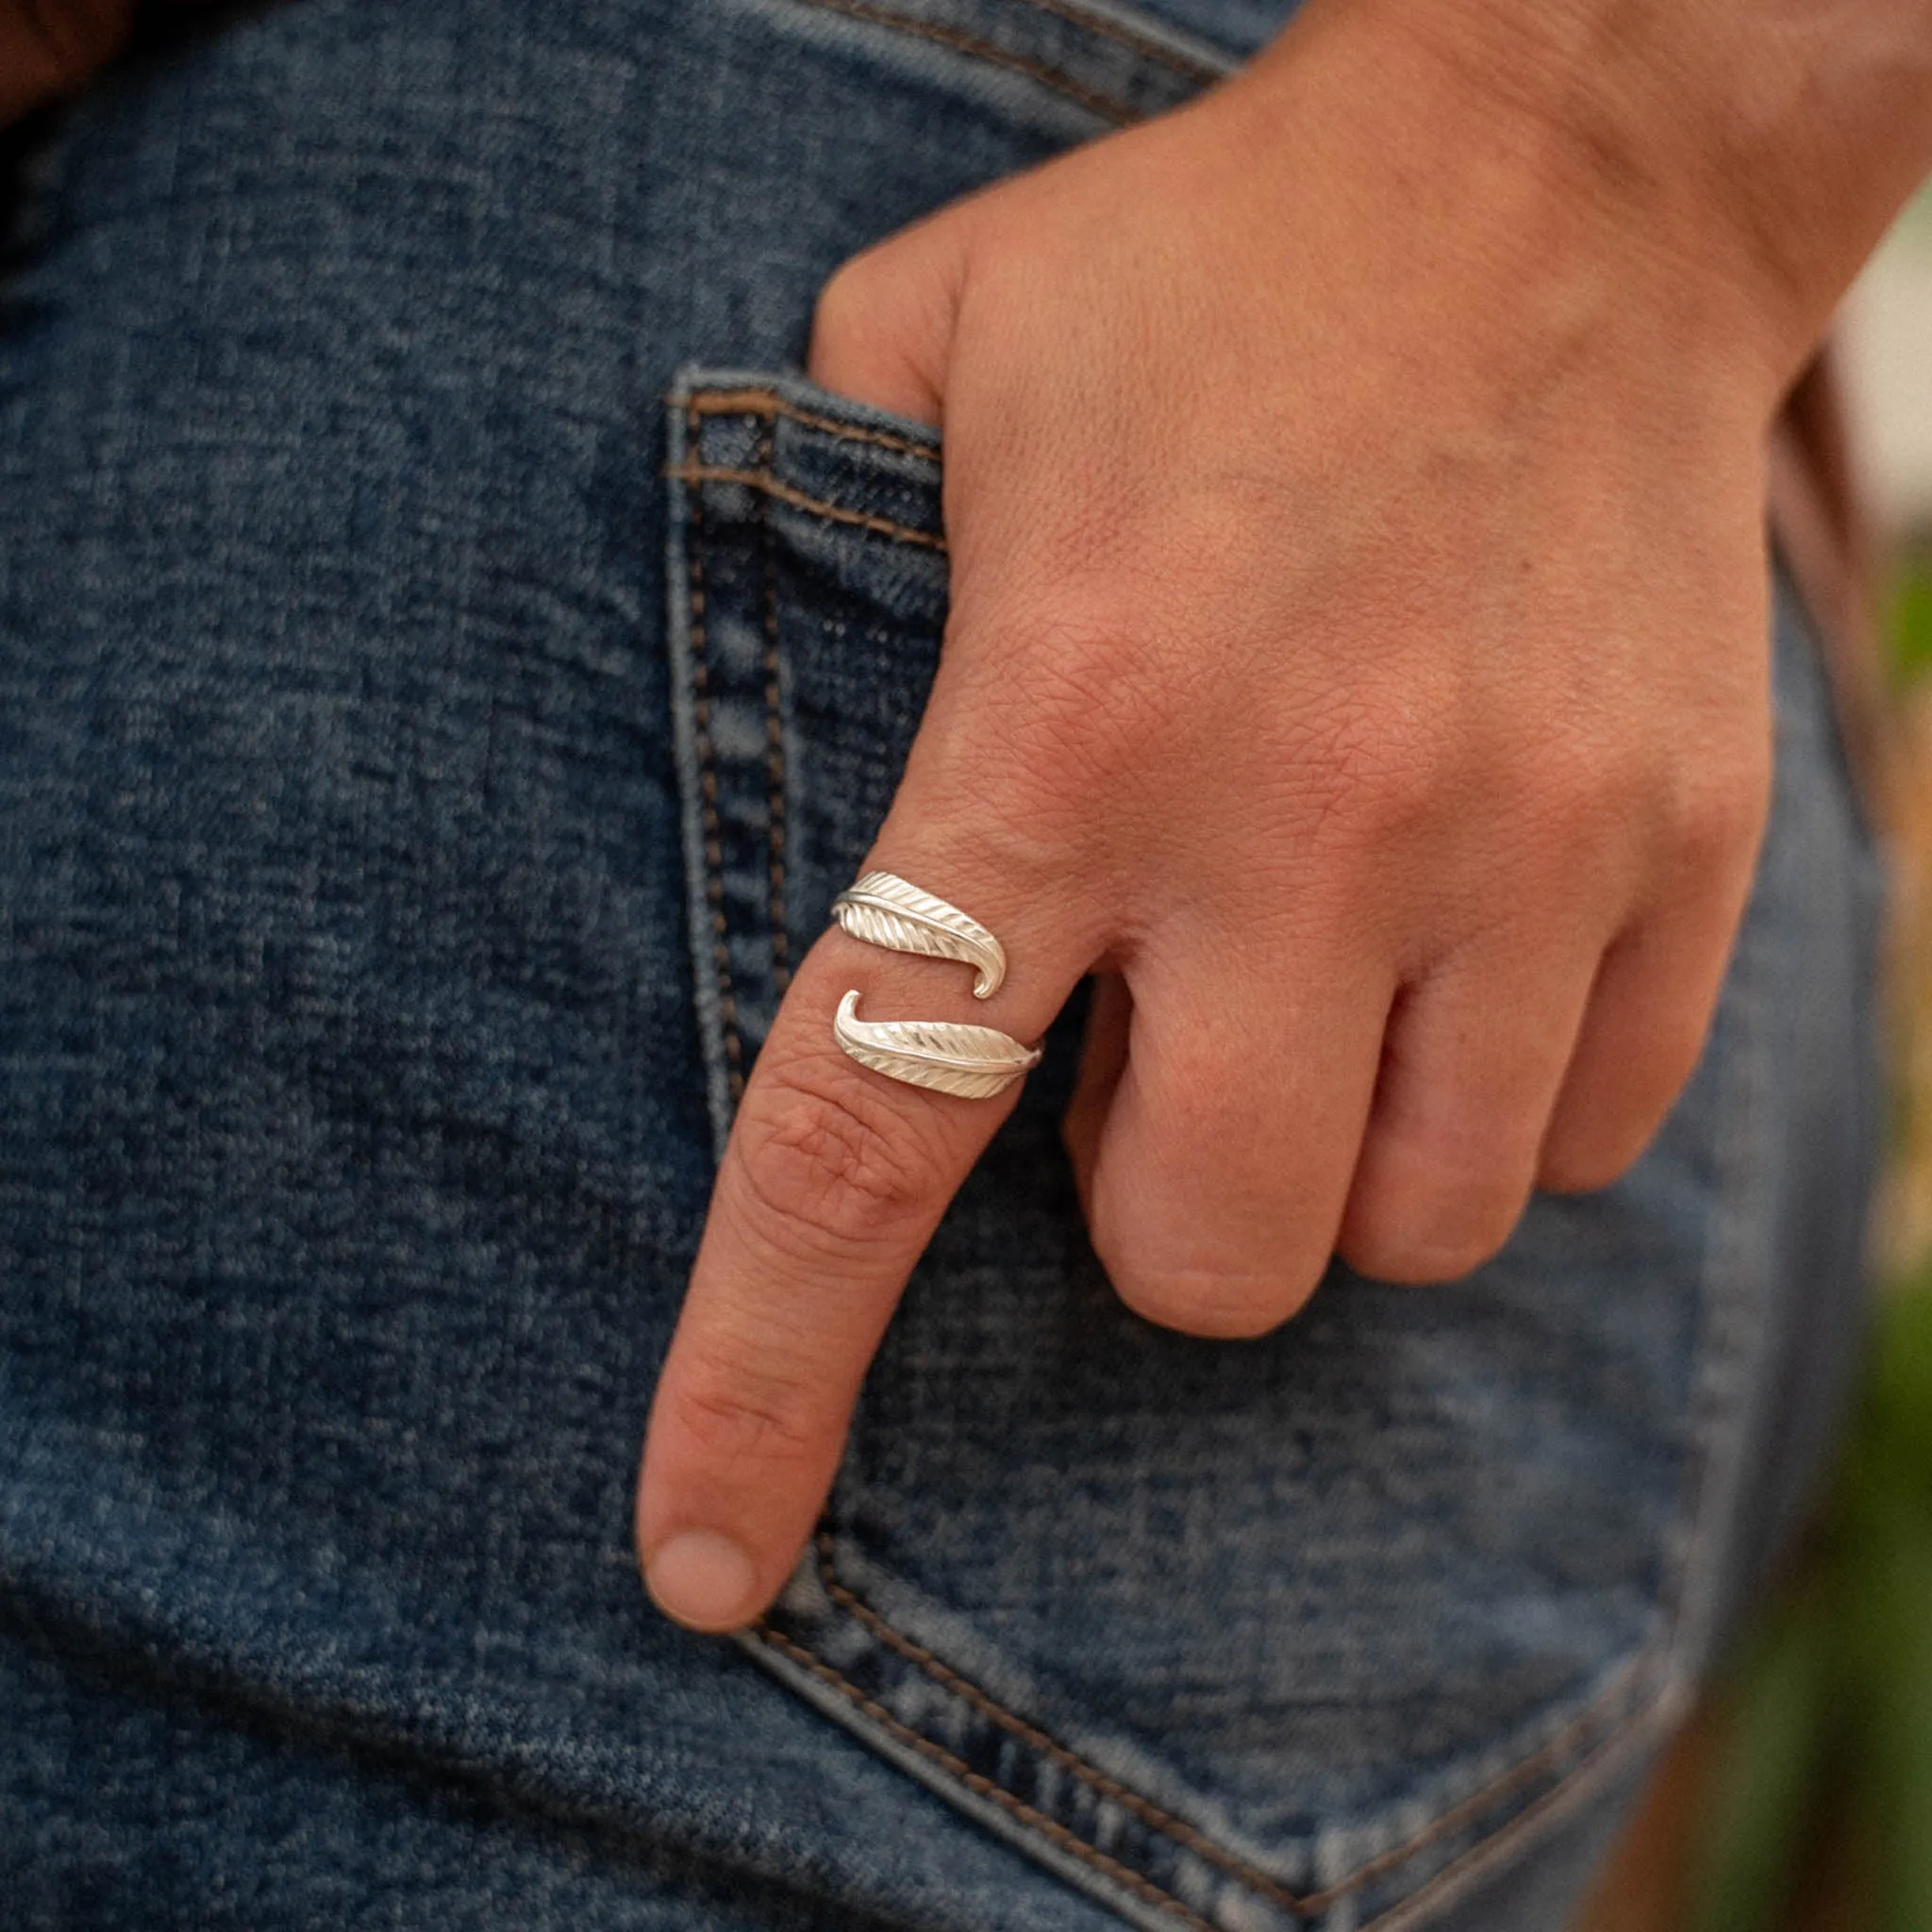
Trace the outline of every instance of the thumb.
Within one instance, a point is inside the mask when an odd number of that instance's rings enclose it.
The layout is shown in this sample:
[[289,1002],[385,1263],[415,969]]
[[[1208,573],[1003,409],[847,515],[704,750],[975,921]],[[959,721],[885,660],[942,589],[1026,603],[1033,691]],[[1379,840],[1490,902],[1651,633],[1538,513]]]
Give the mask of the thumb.
[[816,306],[807,373],[819,386],[890,412],[941,427],[945,379],[967,261],[972,204],[942,210],[847,260],[827,282]]

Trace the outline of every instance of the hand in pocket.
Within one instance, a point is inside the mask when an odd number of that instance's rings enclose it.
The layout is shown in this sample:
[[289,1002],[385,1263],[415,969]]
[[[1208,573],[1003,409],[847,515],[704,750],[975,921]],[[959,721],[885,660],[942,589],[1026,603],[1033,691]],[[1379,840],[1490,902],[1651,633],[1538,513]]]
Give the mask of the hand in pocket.
[[1004,941],[1010,971],[985,1002],[966,967],[826,934],[799,967],[743,1096],[652,1422],[639,1505],[639,1541],[658,1600],[695,1626],[724,1629],[753,1617],[779,1589],[825,1494],[860,1379],[914,1260],[1013,1097],[961,1099],[887,1078],[840,1050],[833,1015],[855,988],[862,1019],[965,1022],[1034,1042],[1084,974],[1102,975],[1068,1133],[1093,1243],[1121,1296],[1150,1320],[1207,1337],[1253,1337],[1293,1314],[1337,1253],[1367,1274],[1421,1283],[1462,1274],[1506,1241],[1534,1187],[1597,1188],[1637,1158],[1695,1063],[1748,885],[1767,797],[1770,742],[1760,449],[1768,414],[1804,343],[1779,335],[1725,258],[1578,191],[1567,149],[1360,8],[1308,18],[1243,75],[1194,105],[956,205],[846,265],[822,298],[810,371],[826,387],[943,426],[952,615],[939,676],[899,793],[868,861],[968,912]]

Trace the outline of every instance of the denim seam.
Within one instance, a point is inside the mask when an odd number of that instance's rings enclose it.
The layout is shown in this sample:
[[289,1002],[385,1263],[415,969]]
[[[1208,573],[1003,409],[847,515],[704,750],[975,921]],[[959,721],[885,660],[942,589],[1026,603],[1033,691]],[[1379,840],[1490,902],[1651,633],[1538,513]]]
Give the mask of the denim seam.
[[1630,1753],[1647,1741],[1649,1733],[1676,1714],[1673,1700],[1661,1693],[1619,1726],[1607,1732],[1572,1770],[1501,1827],[1471,1844],[1412,1891],[1361,1925],[1357,1932],[1422,1932],[1424,1922],[1439,1909],[1453,1904],[1524,1835],[1560,1820],[1605,1777],[1615,1773]]
[[665,475],[675,480],[701,484],[710,482],[735,484],[762,493],[790,507],[894,540],[943,552],[947,548],[942,537],[889,520],[829,503],[779,481],[766,471],[691,462],[667,466]]
[[[841,523],[860,518],[779,483],[774,475],[774,419],[781,413],[850,440],[931,454],[882,432],[847,433],[843,425],[789,408],[765,391],[708,391],[685,403],[689,446],[697,448],[701,418],[727,413],[763,418],[755,469],[732,470],[692,461],[667,465],[666,475],[687,483],[733,482],[759,490],[767,719],[767,777],[774,796],[770,824],[774,891],[770,921],[774,958],[781,973],[789,941],[782,915],[782,722],[777,713],[779,639],[775,564],[771,544],[769,503],[774,498]],[[899,1720],[808,1647],[761,1620],[753,1629],[758,1638],[840,1691],[848,1701],[907,1746],[1062,1850],[1198,1932],[1218,1932],[1216,1927],[1150,1878],[1124,1865]],[[890,1625],[836,1578],[830,1536],[822,1531],[817,1540],[822,1578],[828,1593],[893,1650],[916,1661],[939,1681],[1152,1826],[1275,1902],[1296,1908],[1292,1896],[1203,1837],[1015,1717]],[[707,542],[699,489],[691,491],[691,609],[692,683],[706,824],[707,892],[718,935],[712,953],[726,1025],[727,1054],[737,1041],[724,931],[722,853],[716,820],[713,754],[705,705],[703,553]],[[864,518],[865,527],[936,543],[938,540],[881,519]],[[730,1071],[732,1100],[741,1097],[743,1075],[736,1054]]]
[[1128,125],[1141,118],[1129,108],[1094,92],[1050,66],[960,31],[868,4],[868,0],[796,0],[796,4],[809,6],[939,43],[963,55],[1015,72],[1061,94],[1113,125]]
[[[717,808],[718,786],[709,712],[709,682],[706,653],[706,601],[704,558],[707,540],[702,490],[689,491],[690,555],[688,568],[692,710],[699,764],[700,808],[704,830],[705,894],[712,928],[711,958],[717,984],[729,1099],[734,1105],[741,1096],[744,1083],[743,1054],[731,975],[723,874],[723,830]],[[694,410],[687,418],[687,439],[694,448],[699,431]]]
[[[1560,1757],[1600,1720],[1607,1718],[1611,1726],[1587,1749],[1585,1757],[1535,1803],[1537,1812],[1591,1766],[1649,1706],[1641,1700],[1632,1711],[1610,1716],[1614,1705],[1652,1656],[1651,1648],[1641,1654],[1590,1704],[1533,1754],[1436,1817],[1415,1836],[1367,1861],[1331,1886],[1297,1894],[1093,1765],[1007,1707],[895,1627],[836,1575],[834,1537],[822,1528],[815,1539],[818,1572],[826,1594],[875,1638],[1009,1734],[1039,1750],[1074,1777],[1271,1902],[1301,1914],[1319,1913],[1407,1859],[1536,1776],[1552,1757]],[[1469,1857],[1520,1822],[1514,1819],[1462,1856]]]
[[[1665,1595],[1669,1606],[1662,1627],[1599,1694],[1534,1752],[1434,1818],[1422,1830],[1319,1891],[1294,1894],[1032,1726],[894,1627],[838,1578],[832,1565],[833,1540],[822,1530],[817,1541],[820,1575],[828,1596],[879,1641],[1015,1738],[1035,1746],[1082,1782],[1274,1903],[1303,1913],[1320,1912],[1403,1862],[1533,1779],[1600,1723],[1607,1726],[1579,1759],[1526,1808],[1477,1840],[1415,1891],[1370,1924],[1391,1927],[1436,1903],[1445,1886],[1473,1876],[1508,1844],[1543,1820],[1571,1788],[1593,1774],[1633,1729],[1668,1715],[1678,1685],[1669,1667],[1688,1609],[1688,1552],[1697,1545],[1696,1523],[1704,1514],[1712,1439],[1727,1406],[1711,1393],[1747,1324],[1729,1319],[1743,1275],[1714,1257],[1707,1263],[1705,1335],[1699,1378],[1707,1392],[1690,1430],[1691,1468],[1687,1471],[1685,1507],[1677,1512],[1682,1550]],[[1743,1137],[1733,1108],[1720,1168],[1736,1171],[1735,1143]]]
[[[1690,1457],[1660,1627],[1604,1689],[1531,1753],[1440,1813],[1418,1832],[1320,1890],[1298,1895],[1037,1729],[895,1628],[835,1574],[836,1540],[822,1527],[816,1541],[819,1573],[828,1598],[874,1638],[982,1716],[1156,1831],[1273,1904],[1304,1915],[1324,1910],[1532,1782],[1601,1726],[1604,1733],[1525,1809],[1477,1840],[1374,1923],[1392,1925],[1398,1913],[1407,1920],[1545,1816],[1572,1786],[1590,1775],[1627,1732],[1671,1703],[1671,1659],[1685,1617],[1690,1554],[1698,1542],[1694,1523],[1703,1516],[1712,1439],[1727,1407],[1713,1387],[1724,1381],[1719,1358],[1733,1355],[1739,1324],[1722,1318],[1719,1303],[1730,1301],[1708,1277],[1699,1380],[1706,1393],[1689,1431]],[[728,482],[760,491],[767,543],[770,500],[896,540],[944,549],[943,541],[927,533],[822,501],[779,481],[773,472],[772,419],[783,415],[848,441],[933,454],[883,432],[858,430],[795,408],[767,391],[713,391],[686,405],[693,430],[701,415],[736,413],[765,418],[757,468],[747,470],[685,462],[666,473],[691,483]],[[1189,1907],[892,1716],[805,1643],[760,1622],[753,1634],[821,1677],[908,1746],[1063,1849],[1128,1884],[1137,1894],[1205,1925]],[[780,653],[774,570],[765,587],[768,733]],[[772,920],[774,958],[783,958],[780,901],[774,893]],[[693,557],[694,613],[702,612],[701,574]],[[774,815],[775,888],[782,822]],[[694,508],[695,550],[704,547],[703,524]],[[715,953],[723,991],[728,984],[725,959]],[[770,782],[782,786],[782,767],[767,765]],[[734,1064],[733,1098],[741,1091],[741,1076]],[[1727,1146],[1719,1167],[1732,1165]],[[1712,1274],[1730,1274],[1707,1260]]]
[[813,1651],[762,1622],[752,1627],[756,1636],[841,1692],[854,1706],[909,1749],[943,1768],[974,1793],[997,1805],[1027,1827],[1037,1830],[1065,1853],[1093,1867],[1143,1900],[1172,1913],[1196,1932],[1222,1932],[1219,1928],[1153,1881],[1098,1850],[1062,1824],[1019,1798],[896,1717]]
[[1009,1711],[924,1647],[900,1633],[875,1609],[836,1575],[834,1536],[822,1528],[815,1538],[817,1568],[827,1596],[853,1615],[872,1634],[1008,1732],[1042,1752],[1057,1764],[1158,1831],[1173,1839],[1261,1895],[1298,1913],[1317,1909],[1328,1900],[1325,1894],[1299,1897],[1149,1800],[1085,1761],[1068,1747]]
[[[822,1531],[817,1542],[821,1580],[828,1595],[868,1632],[944,1689],[1098,1792],[1271,1901],[1302,1913],[1319,1912],[1399,1865],[1538,1776],[1600,1724],[1604,1734],[1529,1807],[1477,1840],[1370,1924],[1390,1928],[1412,1923],[1475,1876],[1516,1840],[1543,1823],[1572,1790],[1614,1763],[1632,1733],[1665,1722],[1683,1695],[1676,1663],[1697,1598],[1693,1572],[1714,1485],[1715,1439],[1733,1409],[1730,1371],[1750,1330],[1741,1317],[1750,1270],[1732,1243],[1714,1235],[1706,1255],[1703,1331],[1695,1370],[1699,1390],[1688,1434],[1688,1459],[1661,1603],[1661,1626],[1598,1694],[1538,1749],[1430,1821],[1422,1830],[1319,1891],[1296,1895],[1119,1783],[1010,1711],[893,1626],[835,1576],[833,1540]],[[1757,1089],[1749,1019],[1757,994],[1748,977],[1737,989],[1732,1024],[1744,1036],[1734,1051],[1731,1104],[1715,1164],[1735,1191]]]
[[1693,1654],[1707,1642],[1719,1566],[1709,1556],[1711,1540],[1706,1526],[1713,1516],[1722,1516],[1720,1501],[1739,1478],[1745,1434],[1743,1426],[1731,1426],[1722,1463],[1717,1441],[1725,1423],[1741,1423],[1739,1368],[1762,1324],[1753,1320],[1751,1286],[1759,1276],[1748,1237],[1757,1217],[1740,1205],[1737,1176],[1765,1172],[1765,1161],[1746,1158],[1765,1113],[1761,1029],[1740,1025],[1764,1000],[1756,976],[1764,971],[1761,946],[1750,950],[1748,972],[1740,973],[1735,996],[1740,1031],[1735,1106],[1726,1111],[1725,1140],[1718,1172],[1732,1183],[1720,1195],[1730,1211],[1717,1220],[1710,1236],[1707,1344],[1701,1353],[1699,1400],[1691,1432],[1697,1450],[1693,1487],[1679,1519],[1675,1568],[1676,1593],[1669,1636],[1674,1651]]
[[[665,478],[690,486],[685,518],[686,608],[684,663],[689,698],[690,783],[694,784],[698,818],[696,861],[702,872],[702,909],[693,914],[710,925],[709,959],[724,1067],[723,1094],[714,1091],[715,1151],[722,1159],[732,1110],[743,1093],[749,1064],[731,962],[716,743],[711,723],[712,684],[708,649],[708,593],[706,561],[709,540],[702,486],[709,482],[737,484],[758,492],[761,601],[768,912],[774,991],[783,994],[791,974],[787,901],[787,791],[779,597],[769,503],[774,499],[811,515],[943,553],[942,537],[829,503],[780,482],[775,475],[775,421],[780,415],[849,442],[871,444],[939,460],[932,449],[885,431],[846,425],[791,404],[773,390],[736,387],[664,397],[683,425],[681,458],[663,465]],[[704,420],[727,415],[759,420],[761,428],[753,469],[708,464],[700,459]]]
[[[1662,1602],[1661,1626],[1595,1698],[1534,1752],[1431,1820],[1422,1830],[1320,1891],[1295,1895],[1133,1793],[1010,1712],[891,1625],[834,1576],[826,1537],[820,1540],[820,1571],[827,1593],[882,1642],[1015,1737],[1042,1750],[1062,1768],[1269,1899],[1302,1912],[1318,1912],[1400,1864],[1529,1782],[1599,1724],[1604,1734],[1528,1807],[1479,1840],[1371,1924],[1392,1928],[1437,1904],[1445,1887],[1458,1887],[1549,1814],[1571,1787],[1589,1778],[1634,1729],[1665,1720],[1680,1696],[1680,1674],[1673,1669],[1697,1596],[1691,1574],[1712,1489],[1715,1439],[1734,1406],[1727,1396],[1733,1365],[1751,1325],[1740,1318],[1750,1270],[1729,1242],[1714,1235],[1706,1255],[1703,1335],[1697,1353],[1698,1395],[1688,1434],[1689,1454]],[[1748,1021],[1757,992],[1747,977],[1737,988],[1732,1024],[1743,1036],[1735,1050],[1732,1098],[1716,1163],[1734,1195],[1748,1127],[1756,1121],[1757,1081]]]
[[[1526,1810],[1473,1846],[1417,1890],[1364,1928],[1364,1932],[1400,1932],[1440,1903],[1448,1903],[1534,1823],[1540,1823],[1611,1748],[1643,1724],[1666,1724],[1687,1697],[1683,1662],[1685,1636],[1698,1601],[1692,1574],[1714,1491],[1715,1440],[1724,1418],[1736,1412],[1728,1370],[1738,1359],[1753,1325],[1742,1318],[1752,1270],[1740,1234],[1715,1226],[1706,1252],[1703,1336],[1698,1351],[1698,1395],[1690,1431],[1691,1454],[1677,1518],[1664,1629],[1633,1660],[1633,1669],[1654,1662],[1662,1673],[1654,1692],[1582,1762]],[[1737,1211],[1738,1177],[1750,1172],[1746,1144],[1762,1113],[1759,1096],[1762,1068],[1754,1016],[1762,997],[1756,980],[1760,966],[1754,951],[1734,988],[1731,1024],[1742,1036],[1734,1050],[1732,1085],[1716,1162],[1723,1196],[1731,1205],[1730,1230],[1746,1227],[1750,1217]]]
[[[786,774],[780,682],[780,642],[776,560],[772,529],[771,496],[760,494],[759,537],[763,602],[768,854],[770,898],[769,919],[774,991],[781,996],[791,981],[791,964],[786,909]],[[775,417],[765,415],[758,452],[759,468],[769,474],[774,461]]]
[[[739,415],[783,418],[843,441],[875,445],[891,451],[916,457],[937,465],[941,454],[935,446],[880,430],[843,424],[831,417],[800,408],[773,391],[758,389],[704,391],[691,398],[690,409],[692,416]],[[760,452],[769,468],[771,448],[768,441]]]
[[[1691,1452],[1681,1506],[1674,1522],[1665,1627],[1636,1661],[1657,1660],[1663,1674],[1654,1695],[1634,1713],[1626,1731],[1650,1717],[1662,1724],[1684,1697],[1682,1664],[1692,1616],[1700,1610],[1696,1572],[1698,1553],[1708,1544],[1703,1530],[1716,1489],[1716,1438],[1724,1420],[1735,1413],[1733,1369],[1752,1328],[1743,1317],[1752,1270],[1739,1233],[1749,1218],[1737,1211],[1738,1177],[1750,1172],[1745,1146],[1762,1112],[1758,1098],[1762,1061],[1752,1019],[1759,998],[1756,955],[1735,987],[1732,1025],[1741,1036],[1732,1054],[1731,1105],[1723,1109],[1724,1128],[1716,1161],[1723,1196],[1732,1208],[1714,1226],[1706,1254],[1703,1336],[1697,1357],[1698,1390],[1690,1430]],[[1393,1931],[1437,1902],[1443,1887],[1476,1877],[1516,1834],[1591,1767],[1583,1763],[1527,1812],[1476,1845],[1375,1924]]]
[[1061,4],[1061,0],[1024,0],[1036,10],[1053,16],[1077,27],[1112,41],[1136,54],[1157,61],[1181,76],[1207,85],[1224,79],[1226,72],[1139,34],[1123,24]]
[[[1533,1779],[1600,1723],[1606,1727],[1579,1759],[1525,1809],[1474,1843],[1411,1894],[1369,1924],[1390,1928],[1436,1904],[1444,1885],[1473,1876],[1506,1846],[1549,1816],[1571,1789],[1603,1769],[1634,1729],[1667,1713],[1673,1703],[1673,1676],[1635,1689],[1669,1655],[1682,1606],[1674,1605],[1664,1631],[1649,1641],[1591,1703],[1530,1755],[1433,1819],[1422,1830],[1325,1888],[1298,1895],[1106,1774],[1011,1711],[894,1626],[835,1574],[833,1536],[822,1528],[815,1539],[818,1574],[828,1597],[870,1634],[945,1690],[1099,1793],[1268,1901],[1303,1915],[1322,1912],[1395,1867]],[[1024,1821],[1040,1820],[1055,1844],[1081,1853],[1092,1849],[1058,1824],[987,1780],[877,1707],[813,1650],[760,1622],[754,1634],[809,1664],[909,1744],[960,1775],[969,1788],[1000,1803]]]

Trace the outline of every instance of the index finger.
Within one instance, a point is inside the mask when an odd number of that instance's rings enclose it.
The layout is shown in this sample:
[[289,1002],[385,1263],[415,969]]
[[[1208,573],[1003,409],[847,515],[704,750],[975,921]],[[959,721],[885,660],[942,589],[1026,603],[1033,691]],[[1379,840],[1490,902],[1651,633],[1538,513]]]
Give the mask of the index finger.
[[[745,1089],[723,1161],[684,1307],[654,1398],[640,1486],[636,1532],[648,1589],[666,1614],[699,1630],[725,1630],[750,1621],[781,1589],[829,1488],[859,1385],[907,1279],[958,1186],[1018,1097],[1017,1080],[997,1097],[965,1098],[905,1083],[860,1064],[834,1041],[833,1021],[847,992],[858,991],[858,1013],[869,1022],[918,1020],[990,1026],[1029,1044],[1045,1030],[1087,962],[1017,917],[1000,922],[1000,894],[960,889],[957,899],[991,924],[1010,952],[1009,976],[989,1001],[974,1002],[972,974],[956,963],[881,950],[833,928],[801,962]],[[954,874],[943,861],[924,863],[908,876],[953,898]]]

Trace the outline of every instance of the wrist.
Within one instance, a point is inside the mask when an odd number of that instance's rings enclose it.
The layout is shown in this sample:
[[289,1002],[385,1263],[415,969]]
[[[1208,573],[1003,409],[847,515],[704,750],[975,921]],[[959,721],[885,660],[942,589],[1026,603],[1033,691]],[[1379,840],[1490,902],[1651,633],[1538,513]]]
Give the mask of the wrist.
[[1306,85],[1308,68],[1338,61],[1356,115],[1374,141],[1406,149],[1418,180],[1445,166],[1493,205],[1470,211],[1518,220],[1551,242],[1611,263],[1632,303],[1651,305],[1689,354],[1706,342],[1772,402],[1812,352],[1848,282],[1932,160],[1932,0],[1839,0],[1828,9],[1818,0],[1317,0],[1253,70],[1260,87]]

